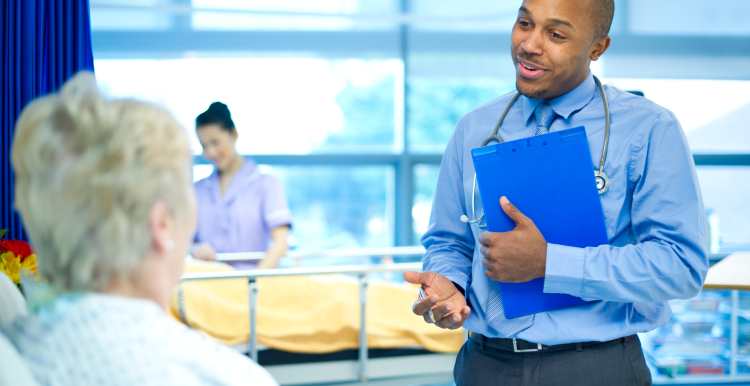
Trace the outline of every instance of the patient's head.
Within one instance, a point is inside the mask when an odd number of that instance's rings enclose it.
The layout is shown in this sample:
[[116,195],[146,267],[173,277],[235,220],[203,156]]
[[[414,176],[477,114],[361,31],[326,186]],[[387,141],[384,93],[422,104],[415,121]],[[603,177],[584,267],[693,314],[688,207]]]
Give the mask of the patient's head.
[[66,83],[59,92],[33,101],[23,111],[17,123],[12,152],[12,162],[16,177],[15,201],[38,257],[40,272],[57,291],[97,291],[151,299],[164,306],[171,290],[182,272],[184,258],[195,226],[195,202],[191,185],[191,157],[186,133],[169,112],[153,104],[131,100],[106,100],[99,93],[92,73],[80,73]]

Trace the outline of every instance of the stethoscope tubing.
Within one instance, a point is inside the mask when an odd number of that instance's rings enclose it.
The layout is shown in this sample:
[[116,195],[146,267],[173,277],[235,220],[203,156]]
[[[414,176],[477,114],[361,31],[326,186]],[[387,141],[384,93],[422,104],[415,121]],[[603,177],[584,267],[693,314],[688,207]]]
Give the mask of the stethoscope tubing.
[[[600,195],[605,193],[608,189],[609,185],[609,179],[603,169],[606,159],[610,134],[610,114],[607,96],[600,80],[596,76],[592,76],[599,89],[602,97],[605,114],[605,132],[601,160],[600,158],[599,168],[595,174],[596,179],[601,178],[603,187],[598,189]],[[482,142],[481,147],[485,146],[490,142],[494,140],[502,143],[505,141],[498,135],[499,129],[507,114],[512,106],[520,96],[520,92],[517,92],[506,107],[495,127],[492,134]],[[475,197],[477,185],[477,177],[475,171],[472,188],[472,200],[471,207],[474,220],[469,220],[467,216],[462,216],[461,221],[471,224],[476,224],[481,228],[485,228],[486,224],[479,223],[485,218],[484,212],[477,220],[475,208]]]

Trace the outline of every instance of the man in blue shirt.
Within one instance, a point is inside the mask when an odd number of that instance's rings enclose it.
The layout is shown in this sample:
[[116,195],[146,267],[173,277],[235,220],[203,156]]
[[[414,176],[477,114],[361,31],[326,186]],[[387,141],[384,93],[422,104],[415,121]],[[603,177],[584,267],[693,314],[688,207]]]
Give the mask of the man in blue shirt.
[[[678,120],[669,111],[644,98],[604,86],[610,107],[611,131],[604,170],[612,182],[601,198],[609,244],[591,248],[577,248],[547,243],[533,222],[503,197],[500,206],[518,225],[513,231],[502,233],[486,232],[476,224],[461,222],[463,214],[471,218],[474,169],[470,152],[489,136],[515,93],[507,94],[470,112],[459,120],[443,157],[428,230],[422,240],[426,250],[423,273],[407,272],[405,280],[423,285],[428,298],[414,303],[414,312],[432,324],[431,309],[437,326],[452,329],[463,327],[471,331],[471,338],[459,353],[454,373],[458,385],[501,384],[651,385],[651,381],[636,334],[663,326],[672,315],[667,300],[693,297],[699,292],[708,269],[705,215],[692,155]],[[589,70],[590,61],[598,59],[610,45],[608,33],[614,13],[613,0],[524,0],[511,35],[511,57],[516,68],[519,99],[513,103],[498,132],[506,142],[546,132],[585,126],[592,155],[592,170],[598,167],[604,140],[605,120],[602,97]],[[497,282],[523,282],[544,277],[544,292],[567,294],[592,301],[576,306],[506,320],[499,295],[492,297]]]

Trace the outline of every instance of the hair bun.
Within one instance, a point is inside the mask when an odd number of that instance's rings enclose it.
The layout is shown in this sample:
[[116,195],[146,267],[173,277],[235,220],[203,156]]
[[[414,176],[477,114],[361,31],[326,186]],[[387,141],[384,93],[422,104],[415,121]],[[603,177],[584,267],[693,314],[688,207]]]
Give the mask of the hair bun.
[[221,102],[216,101],[218,102],[213,102],[209,107],[208,111],[223,113],[229,114],[229,110],[227,105]]
[[196,119],[196,128],[208,124],[219,124],[224,129],[231,132],[235,128],[234,123],[231,117],[231,114],[226,104],[217,101],[212,103],[207,110],[199,115]]

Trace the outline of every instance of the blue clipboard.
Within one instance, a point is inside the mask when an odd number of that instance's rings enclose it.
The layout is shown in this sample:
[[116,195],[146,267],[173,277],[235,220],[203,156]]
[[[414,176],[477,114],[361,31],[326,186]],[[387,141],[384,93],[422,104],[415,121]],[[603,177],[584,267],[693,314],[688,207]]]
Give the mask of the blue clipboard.
[[[474,149],[472,155],[482,204],[488,231],[505,232],[515,228],[515,222],[503,212],[499,203],[500,197],[505,196],[524,214],[532,220],[549,243],[577,247],[589,247],[608,244],[603,213],[594,175],[588,141],[584,126]],[[540,278],[524,283],[499,283],[506,317],[511,318],[584,303],[582,299],[565,294],[548,294],[543,292],[544,278]]]

